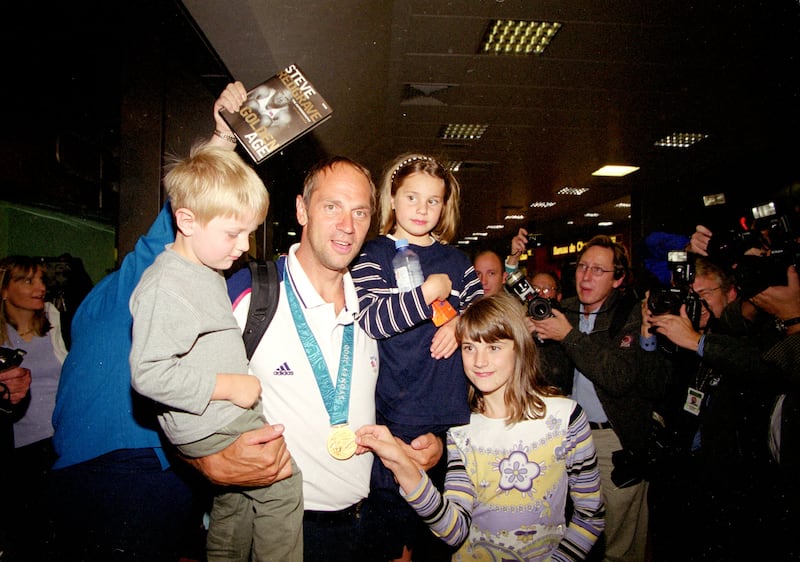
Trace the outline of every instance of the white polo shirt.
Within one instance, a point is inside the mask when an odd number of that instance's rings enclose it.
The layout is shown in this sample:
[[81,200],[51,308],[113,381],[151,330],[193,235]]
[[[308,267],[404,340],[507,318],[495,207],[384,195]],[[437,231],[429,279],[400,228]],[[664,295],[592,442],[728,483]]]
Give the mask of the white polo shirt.
[[[330,419],[320,394],[314,374],[296,330],[283,284],[291,282],[305,315],[306,320],[322,351],[335,387],[344,325],[354,323],[353,367],[349,405],[348,425],[355,431],[363,425],[375,423],[375,389],[378,373],[378,344],[362,330],[354,319],[359,310],[355,289],[349,273],[344,276],[345,308],[336,316],[333,304],[325,302],[313,287],[295,256],[298,243],[289,249],[279,303],[274,317],[251,359],[250,371],[260,378],[266,418],[271,423],[282,423],[285,427],[284,437],[291,453],[303,473],[304,507],[308,510],[333,511],[346,508],[368,496],[373,455],[369,453],[343,461],[333,458],[327,451],[327,438],[330,432]],[[244,327],[250,300],[249,293],[237,303],[234,314],[240,327]]]

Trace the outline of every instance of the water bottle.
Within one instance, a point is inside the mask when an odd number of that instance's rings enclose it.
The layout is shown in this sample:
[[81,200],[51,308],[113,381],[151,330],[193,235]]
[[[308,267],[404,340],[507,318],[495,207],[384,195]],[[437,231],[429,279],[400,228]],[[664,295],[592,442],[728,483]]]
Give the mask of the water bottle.
[[[395,243],[396,252],[392,262],[398,289],[402,291],[409,291],[423,284],[424,278],[418,255],[409,247],[408,239],[397,239]],[[457,315],[456,310],[445,300],[440,300],[432,303],[434,325],[440,326]]]
[[392,261],[394,271],[398,289],[401,291],[409,291],[421,285],[424,281],[424,277],[418,256],[409,246],[408,239],[399,239],[395,241],[396,253]]

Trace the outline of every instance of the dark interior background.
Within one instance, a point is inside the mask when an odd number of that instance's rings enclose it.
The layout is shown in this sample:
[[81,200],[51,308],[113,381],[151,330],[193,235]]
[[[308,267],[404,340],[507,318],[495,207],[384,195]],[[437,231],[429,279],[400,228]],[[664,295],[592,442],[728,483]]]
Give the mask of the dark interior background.
[[[160,173],[168,155],[185,153],[194,141],[211,133],[210,104],[234,74],[249,86],[277,70],[289,52],[313,79],[336,110],[333,119],[257,168],[272,194],[271,215],[259,236],[259,253],[268,257],[297,239],[287,233],[294,224],[293,198],[310,163],[335,150],[363,160],[377,177],[382,163],[404,146],[425,148],[441,155],[477,161],[470,148],[441,146],[420,140],[412,126],[398,127],[397,110],[413,117],[415,108],[404,103],[399,89],[409,82],[447,82],[448,67],[446,53],[410,51],[435,51],[439,35],[461,37],[465,25],[498,9],[510,16],[530,9],[528,2],[422,2],[407,0],[361,4],[352,1],[272,3],[148,0],[125,4],[91,0],[74,5],[56,4],[45,9],[22,2],[7,6],[2,38],[6,77],[1,95],[6,119],[0,134],[0,200],[60,212],[110,226],[115,234],[116,260],[122,259],[161,208]],[[800,7],[795,0],[769,2],[680,2],[668,6],[654,2],[544,4],[538,9],[570,16],[570,25],[587,28],[592,45],[563,36],[551,59],[507,67],[501,83],[529,89],[529,73],[550,71],[564,83],[535,100],[535,114],[565,122],[538,136],[528,131],[516,142],[496,143],[491,157],[483,146],[483,160],[502,161],[500,167],[523,168],[532,181],[526,190],[496,171],[479,169],[459,175],[465,191],[462,236],[493,221],[504,208],[550,197],[558,184],[550,168],[569,165],[573,155],[610,154],[647,126],[650,135],[634,155],[644,168],[624,181],[591,184],[603,197],[555,210],[532,212],[521,224],[534,224],[547,244],[568,243],[598,230],[585,221],[565,230],[565,218],[624,199],[633,205],[613,227],[635,254],[644,235],[659,230],[689,234],[696,223],[710,219],[701,203],[702,194],[725,192],[729,202],[719,221],[733,225],[743,208],[776,192],[798,189],[798,99]],[[717,133],[692,151],[664,153],[651,148],[654,132],[690,129],[698,123]],[[638,62],[636,87],[626,82],[628,61],[582,60],[567,49],[600,52],[615,46],[618,58],[626,52],[660,64]],[[350,60],[325,51],[371,38],[387,37],[385,64],[365,50],[350,49]],[[485,105],[497,116],[506,98],[479,90],[474,100],[449,104],[448,121],[455,110]],[[570,140],[571,119],[588,121],[604,142]],[[513,225],[482,244],[504,253],[517,225]],[[541,143],[556,130],[564,136],[560,158]],[[585,76],[585,82],[567,83],[592,61],[608,71]],[[624,28],[631,34],[623,44],[597,32],[605,27],[609,33]],[[430,129],[439,123],[429,107],[415,127]],[[635,118],[623,113],[626,99],[636,106]],[[395,63],[400,60],[423,69],[415,74]],[[527,116],[513,106],[509,120]],[[547,189],[533,179],[549,177]],[[599,113],[592,104],[607,103]],[[664,84],[661,92],[649,79]]]

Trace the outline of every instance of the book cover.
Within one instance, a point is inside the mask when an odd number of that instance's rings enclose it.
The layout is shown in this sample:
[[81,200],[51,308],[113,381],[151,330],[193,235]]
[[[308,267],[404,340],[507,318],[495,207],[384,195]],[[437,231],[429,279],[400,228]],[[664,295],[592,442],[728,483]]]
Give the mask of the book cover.
[[220,109],[220,113],[242,145],[257,165],[329,118],[332,114],[333,110],[297,65],[292,64],[247,92],[247,99],[236,114]]

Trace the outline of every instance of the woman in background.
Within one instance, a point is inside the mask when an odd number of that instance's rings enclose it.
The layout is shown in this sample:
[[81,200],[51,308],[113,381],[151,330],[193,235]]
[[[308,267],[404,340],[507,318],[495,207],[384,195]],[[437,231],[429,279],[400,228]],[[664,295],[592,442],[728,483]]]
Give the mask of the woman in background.
[[30,390],[25,398],[13,407],[10,416],[13,423],[13,449],[9,459],[3,459],[3,527],[6,531],[3,560],[43,560],[50,535],[50,503],[44,493],[47,475],[55,459],[52,443],[53,427],[51,422],[61,368],[67,352],[61,333],[59,312],[51,303],[45,302],[46,288],[44,263],[38,258],[16,255],[0,259],[0,311],[3,320],[0,324],[0,345],[10,350],[21,350],[25,353],[22,364],[31,374]]

